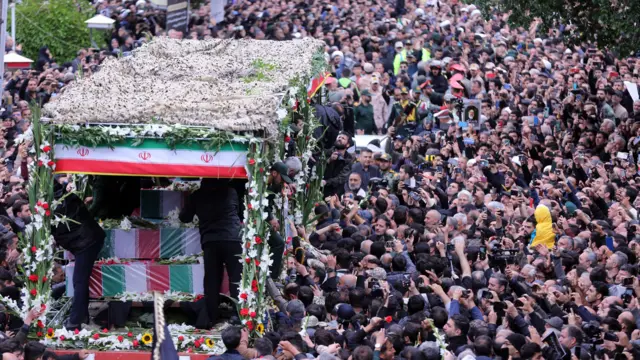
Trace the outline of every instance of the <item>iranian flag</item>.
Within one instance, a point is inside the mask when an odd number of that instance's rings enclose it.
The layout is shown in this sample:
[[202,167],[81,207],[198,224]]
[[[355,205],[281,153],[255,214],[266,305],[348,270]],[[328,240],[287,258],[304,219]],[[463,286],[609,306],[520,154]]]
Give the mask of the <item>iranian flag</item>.
[[56,167],[56,173],[76,173],[106,175],[131,175],[169,177],[202,177],[225,178],[248,178],[245,168],[247,148],[247,144],[234,143],[222,145],[220,149],[206,150],[198,144],[179,145],[174,149],[170,149],[164,141],[156,139],[147,139],[140,145],[134,146],[135,139],[129,139],[112,149],[105,145],[95,147],[79,146],[72,146],[65,144],[63,138],[55,145]]
[[[96,298],[117,296],[125,292],[132,292],[139,293],[155,291],[163,292],[168,290],[188,293],[203,294],[204,264],[188,264],[164,265],[141,262],[133,262],[128,264],[98,265],[94,266],[90,281],[90,298]],[[73,276],[74,264],[70,263],[66,268],[67,295],[72,297],[74,292],[73,283]]]
[[102,250],[99,255],[99,258],[141,259],[167,259],[177,256],[187,256],[196,255],[201,252],[200,237],[198,228],[162,228],[158,230],[138,229],[124,230],[120,229],[106,230],[106,239]]

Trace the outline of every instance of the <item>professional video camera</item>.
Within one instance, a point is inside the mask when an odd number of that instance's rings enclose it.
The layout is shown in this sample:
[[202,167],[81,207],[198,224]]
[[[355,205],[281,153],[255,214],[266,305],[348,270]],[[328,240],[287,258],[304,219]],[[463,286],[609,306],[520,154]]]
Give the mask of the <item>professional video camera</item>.
[[517,264],[517,255],[521,250],[517,248],[503,249],[501,244],[499,243],[495,244],[489,256],[489,266],[493,268],[497,267],[498,268],[503,269],[509,264]]

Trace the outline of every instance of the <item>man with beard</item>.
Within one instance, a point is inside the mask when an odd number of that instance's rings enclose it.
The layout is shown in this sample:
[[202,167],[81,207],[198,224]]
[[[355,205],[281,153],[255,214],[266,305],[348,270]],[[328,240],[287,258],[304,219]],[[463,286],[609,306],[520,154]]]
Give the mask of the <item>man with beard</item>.
[[350,135],[345,132],[341,132],[336,138],[333,149],[330,150],[327,155],[327,164],[322,182],[322,186],[324,186],[324,196],[327,197],[335,194],[340,195],[344,192],[343,186],[347,180],[354,158],[352,154],[346,151],[350,143]]
[[391,156],[385,153],[381,155],[378,159],[378,163],[382,178],[388,182],[390,188],[393,188],[393,182],[396,176],[396,172],[391,168]]
[[24,231],[26,225],[31,222],[31,212],[30,207],[28,201],[24,200],[18,200],[12,205],[13,218],[16,225],[20,231]]
[[467,340],[466,335],[468,333],[470,326],[468,318],[460,314],[457,314],[450,317],[443,329],[447,337],[447,342],[448,344],[447,349],[455,353],[458,348],[467,344]]
[[[200,327],[209,328],[217,321],[219,315],[220,289],[225,265],[229,278],[230,294],[231,298],[237,298],[242,265],[238,261],[238,256],[242,253],[240,233],[239,198],[235,189],[230,185],[229,180],[221,179],[203,179],[200,189],[191,194],[180,214],[179,219],[185,223],[193,221],[194,215],[199,217],[200,240],[204,254],[204,288],[206,308],[210,324],[199,325]],[[280,181],[286,177],[278,173]]]
[[353,192],[357,197],[364,198],[366,197],[367,193],[366,191],[362,189],[362,179],[360,174],[356,172],[352,172],[349,176],[348,181],[344,186],[344,190],[347,191]]

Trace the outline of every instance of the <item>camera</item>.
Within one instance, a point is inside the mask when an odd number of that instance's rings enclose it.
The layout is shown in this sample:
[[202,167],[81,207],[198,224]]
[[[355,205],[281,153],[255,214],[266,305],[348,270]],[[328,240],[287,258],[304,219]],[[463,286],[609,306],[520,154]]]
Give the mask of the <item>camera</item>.
[[382,289],[382,288],[378,279],[372,278],[369,279],[368,288],[371,289],[373,291],[377,291]]
[[632,288],[627,288],[623,294],[621,295],[621,299],[622,299],[624,304],[629,304],[633,298],[633,296],[634,292]]
[[455,251],[455,245],[451,243],[448,243],[446,246],[446,251],[449,252]]
[[502,249],[498,243],[493,251],[493,254],[489,255],[489,266],[492,268],[498,267],[497,268],[503,269],[509,264],[515,264],[517,261],[517,254],[521,251],[517,248],[507,249]]
[[482,294],[482,299],[492,300],[494,297],[492,292],[488,291],[484,291]]

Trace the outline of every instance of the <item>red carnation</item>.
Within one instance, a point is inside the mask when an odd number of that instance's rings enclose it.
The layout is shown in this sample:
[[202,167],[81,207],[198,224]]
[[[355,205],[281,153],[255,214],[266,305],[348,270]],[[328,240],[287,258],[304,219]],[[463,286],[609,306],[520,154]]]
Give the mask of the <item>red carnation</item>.
[[48,210],[49,208],[49,207],[48,203],[43,203],[42,206],[43,209]]
[[78,335],[79,334],[79,330],[77,329],[75,329],[74,332],[74,334]]
[[251,331],[253,330],[254,326],[253,321],[248,321],[246,325],[247,325],[247,328]]
[[37,250],[36,246],[32,246],[31,248],[31,252],[35,254],[37,251]]
[[138,340],[133,340],[133,342],[132,342],[134,347],[138,347],[139,345],[139,344]]
[[52,148],[48,145],[45,146],[41,149],[46,153],[48,153],[51,149]]
[[249,264],[250,264],[251,260],[248,256],[245,260],[246,263]]
[[186,352],[188,353],[192,353],[193,351],[193,349],[192,348],[188,348]]
[[256,236],[255,239],[256,244],[261,244],[262,242],[262,238],[261,240],[260,236]]
[[247,300],[248,296],[249,295],[245,293],[241,293],[243,294],[240,294],[240,298],[244,300]]
[[42,207],[40,206],[42,206],[42,202],[38,201],[36,202],[36,206]]
[[247,242],[245,246],[248,250],[249,249],[251,248],[251,243],[249,242]]
[[47,165],[51,167],[52,166],[56,163],[55,162],[51,160],[49,161],[48,161]]
[[240,311],[240,315],[243,316],[248,316],[249,312],[249,309],[247,308],[242,308]]
[[250,203],[248,204],[247,205],[248,210],[252,210],[252,206]]
[[248,163],[250,164],[248,165],[253,165],[251,166],[255,165],[256,162],[255,159],[250,159]]
[[32,290],[31,288],[30,294],[35,297],[37,295],[37,291],[34,287]]
[[255,280],[252,280],[252,284],[250,285],[254,286],[257,286],[257,280],[253,279]]
[[50,216],[51,214],[52,213],[48,210],[46,210],[45,213],[46,216]]
[[[48,280],[46,276],[43,276],[42,279],[43,284],[44,283]],[[42,305],[46,307],[45,308],[47,307],[44,305]]]
[[93,336],[94,341],[95,340],[98,340],[100,337],[101,336],[97,333],[96,332]]
[[62,335],[59,337],[60,341],[64,341],[65,339],[66,338]]
[[182,335],[178,337],[178,340],[182,342],[183,340],[184,342],[184,335],[183,337]]
[[41,332],[37,332],[37,337],[42,337],[43,335],[43,333]]
[[108,333],[108,330],[109,329],[105,328],[101,331],[104,333]]
[[39,160],[38,159],[37,166],[41,167],[42,165],[43,167],[43,162]]
[[[47,307],[46,304],[42,304],[41,307],[42,310],[46,310]],[[46,281],[46,277],[43,277],[43,282]]]
[[48,334],[52,334],[54,333],[54,329],[52,328],[48,328],[47,331]]
[[120,336],[117,337],[117,339],[119,342],[123,342],[124,338],[124,337],[120,335]]
[[256,316],[256,312],[254,311],[250,313],[250,317],[253,318],[257,317]]
[[255,261],[254,261],[256,266],[259,266],[260,265],[260,261],[256,259]]
[[314,206],[317,207],[319,206],[319,203],[316,202]]
[[38,320],[37,323],[37,327],[42,329],[43,327],[44,329],[44,325],[42,321],[40,320]]
[[259,168],[259,172],[262,173],[264,172],[264,168],[260,167],[262,168]]
[[195,340],[194,342],[194,346],[197,348],[198,348],[202,345],[201,344],[199,340]]
[[291,139],[289,136],[286,136],[284,140],[284,141],[288,143],[289,141],[290,143]]
[[392,318],[391,316],[387,316],[386,318],[385,316],[385,320],[387,323],[391,323],[392,322]]
[[37,274],[32,274],[28,276],[30,281],[35,283],[36,281],[37,283],[39,278]]
[[128,332],[127,336],[129,337],[133,337],[133,333],[132,332]]
[[287,244],[291,242],[292,241],[292,237],[287,237],[287,241],[286,239]]

